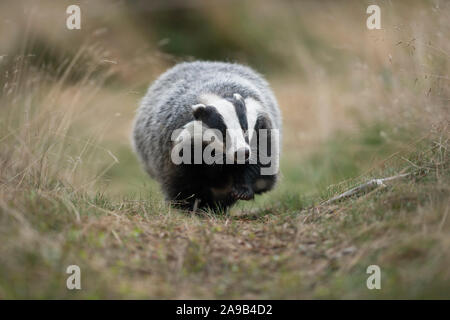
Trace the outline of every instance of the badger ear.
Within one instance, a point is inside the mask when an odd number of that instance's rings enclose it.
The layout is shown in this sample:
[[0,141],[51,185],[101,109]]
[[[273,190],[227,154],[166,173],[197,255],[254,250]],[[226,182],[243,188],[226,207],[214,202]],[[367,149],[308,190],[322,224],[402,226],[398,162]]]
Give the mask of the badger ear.
[[234,93],[233,96],[234,99],[239,101],[243,101],[243,100],[242,96],[238,93]]
[[205,114],[206,110],[206,106],[203,104],[195,104],[197,105],[193,105],[192,108],[193,115],[196,120],[201,120],[202,116]]

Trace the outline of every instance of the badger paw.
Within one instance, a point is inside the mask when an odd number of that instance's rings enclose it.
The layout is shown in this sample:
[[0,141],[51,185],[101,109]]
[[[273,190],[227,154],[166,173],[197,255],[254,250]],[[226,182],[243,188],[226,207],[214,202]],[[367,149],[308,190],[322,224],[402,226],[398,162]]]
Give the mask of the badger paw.
[[243,185],[239,186],[235,186],[231,192],[231,196],[235,199],[238,200],[250,200],[254,198],[254,193],[252,189],[249,186]]

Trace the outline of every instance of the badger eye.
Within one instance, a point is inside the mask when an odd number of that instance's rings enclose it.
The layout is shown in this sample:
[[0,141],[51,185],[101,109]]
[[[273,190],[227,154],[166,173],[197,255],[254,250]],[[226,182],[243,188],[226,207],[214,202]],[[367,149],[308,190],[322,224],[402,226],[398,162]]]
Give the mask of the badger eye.
[[247,138],[249,133],[248,130],[243,130],[243,134],[244,138]]

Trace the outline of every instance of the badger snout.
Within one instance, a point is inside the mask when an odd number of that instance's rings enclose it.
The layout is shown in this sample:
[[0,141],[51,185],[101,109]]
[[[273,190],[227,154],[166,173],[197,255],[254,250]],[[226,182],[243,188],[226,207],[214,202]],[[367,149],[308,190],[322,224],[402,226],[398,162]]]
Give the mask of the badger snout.
[[248,162],[250,158],[250,149],[247,147],[243,147],[234,152],[234,159],[235,163],[248,163]]

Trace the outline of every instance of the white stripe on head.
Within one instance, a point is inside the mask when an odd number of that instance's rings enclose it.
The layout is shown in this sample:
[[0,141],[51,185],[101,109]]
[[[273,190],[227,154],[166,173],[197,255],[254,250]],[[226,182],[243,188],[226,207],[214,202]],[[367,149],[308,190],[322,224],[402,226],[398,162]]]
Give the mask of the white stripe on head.
[[259,102],[252,98],[247,98],[246,100],[245,98],[245,103],[247,111],[247,118],[249,133],[249,141],[251,141],[252,137],[255,132],[254,133],[254,129],[257,119],[259,113],[262,108],[262,107]]
[[241,148],[249,147],[245,140],[239,120],[237,116],[235,108],[233,104],[229,101],[223,98],[213,94],[205,94],[200,97],[200,102],[206,105],[210,105],[215,107],[222,117],[227,128],[227,132],[231,139],[231,141],[227,141],[227,153],[230,157],[234,157],[234,153]]

